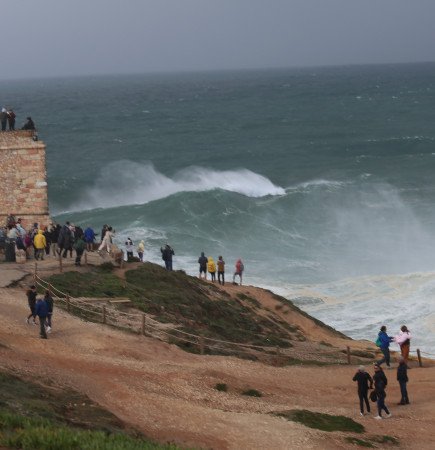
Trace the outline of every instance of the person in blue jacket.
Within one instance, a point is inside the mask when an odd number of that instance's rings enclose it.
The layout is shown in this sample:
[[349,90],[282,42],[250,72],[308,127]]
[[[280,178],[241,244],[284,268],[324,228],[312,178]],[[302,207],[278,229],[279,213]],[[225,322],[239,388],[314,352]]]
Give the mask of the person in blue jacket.
[[390,354],[389,347],[390,343],[393,339],[393,337],[388,336],[386,332],[387,328],[384,324],[380,329],[379,333],[378,334],[378,342],[380,343],[379,347],[383,354],[383,358],[381,360],[377,361],[377,365],[381,367],[381,364],[385,362],[388,368],[391,368],[390,363]]
[[90,252],[94,251],[93,250],[93,246],[95,239],[96,236],[94,230],[89,226],[85,229],[84,234],[84,239],[86,243],[86,250]]
[[46,322],[49,311],[49,306],[45,298],[41,298],[37,300],[35,308],[35,314],[39,317],[40,327],[40,338],[45,339],[47,339],[47,335],[45,327]]

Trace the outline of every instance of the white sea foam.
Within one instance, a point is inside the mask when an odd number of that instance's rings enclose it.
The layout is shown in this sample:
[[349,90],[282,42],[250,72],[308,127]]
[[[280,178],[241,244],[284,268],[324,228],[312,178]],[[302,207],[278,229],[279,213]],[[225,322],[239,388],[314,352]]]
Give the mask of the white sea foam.
[[246,169],[220,171],[199,167],[189,167],[179,171],[170,177],[158,172],[151,163],[138,163],[126,160],[122,160],[106,165],[97,177],[93,187],[86,192],[86,201],[75,204],[70,210],[76,211],[89,209],[115,207],[124,205],[145,204],[151,201],[161,199],[180,192],[199,192],[220,189],[241,194],[250,197],[258,197],[284,195],[286,190],[273,184],[270,180],[263,176]]
[[413,350],[418,347],[423,350],[431,352],[435,351],[434,319],[435,315],[433,302],[429,300],[435,296],[435,272],[424,272],[401,275],[392,275],[350,278],[330,283],[307,285],[297,285],[282,287],[279,292],[287,298],[310,298],[321,299],[322,302],[297,303],[306,311],[328,324],[354,338],[362,338],[374,340],[381,325],[387,325],[389,334],[394,335],[399,331],[401,325],[406,324],[410,329],[413,335]]

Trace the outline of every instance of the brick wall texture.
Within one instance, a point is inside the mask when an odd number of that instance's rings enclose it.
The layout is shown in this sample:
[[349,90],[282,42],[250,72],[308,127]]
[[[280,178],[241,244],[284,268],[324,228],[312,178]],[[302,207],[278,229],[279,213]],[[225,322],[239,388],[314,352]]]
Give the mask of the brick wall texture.
[[41,226],[48,225],[50,220],[48,208],[45,157],[45,143],[33,140],[33,131],[0,132],[0,188],[1,192],[0,201],[0,224],[5,225],[7,215],[11,213],[17,218],[22,218],[26,229],[36,222]]

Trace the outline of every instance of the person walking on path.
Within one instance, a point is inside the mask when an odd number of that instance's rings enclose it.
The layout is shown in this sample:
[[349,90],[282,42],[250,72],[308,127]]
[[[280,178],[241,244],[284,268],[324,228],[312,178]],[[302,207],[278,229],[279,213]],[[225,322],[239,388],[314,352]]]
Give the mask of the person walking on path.
[[46,327],[46,323],[49,310],[49,308],[45,298],[42,298],[37,300],[35,308],[35,312],[38,317],[39,317],[40,325],[40,338],[45,339],[47,339]]
[[142,261],[143,263],[143,257],[145,249],[144,241],[142,239],[138,245],[137,250],[137,252],[141,263]]
[[224,261],[222,256],[219,256],[218,259],[217,264],[218,276],[218,280],[219,284],[224,285],[225,283],[225,276],[224,278],[225,270],[225,261]]
[[37,325],[35,320],[36,316],[35,308],[36,304],[36,299],[37,295],[36,286],[32,285],[27,291],[26,293],[28,300],[28,304],[31,312],[27,318],[25,323],[29,324],[29,321],[32,316],[33,318],[33,322],[32,320],[33,325]]
[[70,226],[70,222],[67,221],[61,228],[59,232],[57,244],[58,249],[57,250],[60,257],[62,253],[62,258],[66,258],[68,250],[72,247],[73,235]]
[[385,411],[387,418],[391,417],[392,415],[385,404],[385,400],[386,394],[385,389],[387,385],[388,381],[382,369],[379,365],[375,364],[374,367],[375,372],[373,378],[374,385],[377,398],[377,403],[378,415],[373,418],[378,419],[382,419],[382,411]]
[[199,268],[199,277],[201,280],[202,276],[202,272],[204,275],[204,280],[208,279],[207,278],[207,266],[208,260],[204,253],[205,252],[201,252],[201,255],[198,260]]
[[406,362],[402,356],[399,359],[399,364],[397,370],[397,379],[399,383],[401,394],[401,399],[398,405],[403,405],[411,403],[409,401],[407,389],[407,382],[409,381],[407,373],[407,369],[408,369]]
[[211,276],[211,281],[214,282],[216,281],[216,265],[212,257],[208,257],[207,269]]
[[358,387],[358,394],[360,405],[360,415],[363,416],[364,414],[364,402],[368,413],[370,413],[370,404],[368,398],[368,390],[373,388],[373,380],[371,376],[366,372],[364,366],[359,366],[359,370],[355,374],[352,381],[357,381]]
[[236,276],[239,276],[240,280],[240,285],[242,285],[242,278],[244,269],[244,265],[241,259],[238,259],[235,265],[235,271],[233,275],[233,284],[237,284],[235,281]]
[[390,353],[389,346],[391,341],[393,341],[393,337],[388,336],[386,332],[387,328],[384,324],[380,329],[376,343],[377,343],[379,347],[383,354],[383,358],[376,362],[380,366],[385,362],[388,368],[391,368],[390,363]]
[[408,364],[409,353],[410,349],[410,344],[411,334],[405,325],[403,325],[400,332],[394,339],[396,343],[400,345],[401,354],[404,360],[406,365]]
[[44,299],[47,304],[48,310],[46,324],[46,332],[50,334],[52,327],[52,319],[54,302],[49,290],[47,290],[44,295]]
[[161,247],[160,250],[162,254],[162,258],[164,261],[166,270],[171,271],[173,270],[172,260],[172,256],[175,255],[174,250],[168,245],[170,244],[166,244],[164,248]]

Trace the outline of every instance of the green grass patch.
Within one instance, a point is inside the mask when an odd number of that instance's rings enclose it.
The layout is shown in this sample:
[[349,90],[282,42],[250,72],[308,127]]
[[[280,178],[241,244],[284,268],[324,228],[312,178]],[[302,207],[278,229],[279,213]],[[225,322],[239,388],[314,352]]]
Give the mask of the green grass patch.
[[366,440],[350,436],[349,436],[345,438],[345,441],[351,444],[356,445],[362,447],[371,448],[375,448],[375,446],[370,442]]
[[381,444],[389,444],[393,446],[399,446],[399,442],[400,443],[398,439],[392,436],[387,435],[383,435],[379,436],[375,435],[374,436],[370,436],[369,439],[373,442]]
[[259,398],[263,396],[262,393],[255,389],[248,389],[244,391],[241,394],[246,396],[257,397]]
[[303,424],[308,427],[330,432],[335,431],[362,433],[366,430],[362,425],[347,417],[339,415],[340,416],[314,412],[307,410],[291,410],[287,411],[272,413],[280,417],[284,417],[289,420]]
[[223,383],[218,383],[215,385],[215,389],[221,392],[226,392],[228,391],[228,387],[227,384]]

